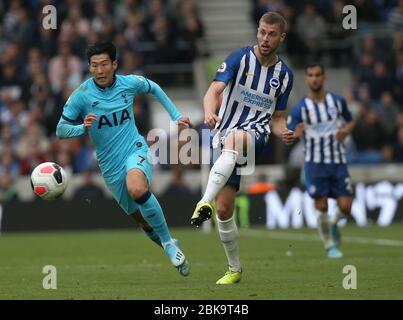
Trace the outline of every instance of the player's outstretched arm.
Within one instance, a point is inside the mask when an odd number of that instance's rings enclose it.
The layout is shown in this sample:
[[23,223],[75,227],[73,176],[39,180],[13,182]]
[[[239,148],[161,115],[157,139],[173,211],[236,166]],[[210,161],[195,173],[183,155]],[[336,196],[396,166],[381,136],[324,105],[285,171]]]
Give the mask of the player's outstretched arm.
[[217,107],[219,106],[219,98],[226,86],[225,82],[217,81],[213,81],[206,93],[203,100],[203,105],[205,117],[204,124],[211,128],[214,128],[216,124],[220,122],[220,118],[216,114]]
[[87,133],[88,129],[92,126],[93,121],[96,121],[97,119],[96,115],[89,113],[84,119],[84,124],[75,124],[75,121],[72,120],[63,115],[61,117],[57,126],[56,130],[56,134],[58,138],[63,139],[81,136]]
[[154,97],[164,108],[168,113],[170,117],[173,121],[178,121],[184,119],[177,109],[177,108],[171,100],[158,84],[148,79],[147,80],[150,86],[150,90],[149,91]]
[[81,136],[85,134],[87,130],[85,124],[86,123],[81,124],[76,120],[80,117],[82,110],[82,106],[85,105],[86,101],[84,101],[80,90],[81,86],[71,94],[63,108],[63,112],[58,123],[56,130],[56,134],[58,138],[63,139]]
[[79,124],[79,125],[74,124],[68,120],[63,118],[63,116],[62,116],[59,121],[56,130],[56,136],[61,139],[65,139],[75,137],[81,136],[85,134],[85,129],[83,124]]

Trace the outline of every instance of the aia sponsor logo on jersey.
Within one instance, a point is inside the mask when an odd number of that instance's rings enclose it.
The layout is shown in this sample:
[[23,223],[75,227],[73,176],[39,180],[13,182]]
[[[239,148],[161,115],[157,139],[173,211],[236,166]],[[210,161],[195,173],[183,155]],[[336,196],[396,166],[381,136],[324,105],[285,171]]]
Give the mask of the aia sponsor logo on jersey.
[[118,126],[123,124],[125,120],[130,120],[131,118],[129,112],[125,109],[120,112],[113,112],[111,116],[103,115],[99,118],[98,125],[98,129],[102,129],[103,126],[111,127]]

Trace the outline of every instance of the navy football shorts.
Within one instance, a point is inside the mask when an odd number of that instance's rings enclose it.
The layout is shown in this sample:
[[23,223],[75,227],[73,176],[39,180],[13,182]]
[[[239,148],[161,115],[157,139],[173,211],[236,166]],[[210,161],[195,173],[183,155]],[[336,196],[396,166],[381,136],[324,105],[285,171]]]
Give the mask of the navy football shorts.
[[312,198],[316,198],[326,196],[333,198],[336,198],[344,196],[352,196],[352,187],[350,178],[346,164],[327,164],[306,162],[304,167],[305,173],[305,183],[307,191]]

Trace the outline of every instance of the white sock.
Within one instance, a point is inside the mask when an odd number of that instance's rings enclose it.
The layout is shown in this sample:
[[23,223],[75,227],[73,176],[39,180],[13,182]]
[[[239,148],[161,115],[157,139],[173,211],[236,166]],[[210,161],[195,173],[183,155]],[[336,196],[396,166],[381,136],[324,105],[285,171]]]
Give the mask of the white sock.
[[241,266],[239,258],[237,238],[238,238],[238,230],[233,216],[229,220],[221,221],[217,216],[218,227],[220,238],[224,247],[225,251],[228,260],[229,270],[234,271],[241,272]]
[[333,224],[337,223],[339,221],[344,218],[347,218],[347,215],[342,212],[338,206],[337,209],[337,210],[335,215],[333,216],[332,221]]
[[211,203],[215,198],[220,190],[221,190],[228,180],[235,167],[238,155],[237,151],[227,149],[223,149],[222,153],[213,166],[209,174],[209,178],[205,192],[200,202],[204,202]]
[[316,210],[317,218],[318,231],[324,245],[325,249],[327,249],[334,246],[335,245],[332,238],[331,239],[330,231],[330,227],[329,220],[327,212],[323,212],[318,210]]

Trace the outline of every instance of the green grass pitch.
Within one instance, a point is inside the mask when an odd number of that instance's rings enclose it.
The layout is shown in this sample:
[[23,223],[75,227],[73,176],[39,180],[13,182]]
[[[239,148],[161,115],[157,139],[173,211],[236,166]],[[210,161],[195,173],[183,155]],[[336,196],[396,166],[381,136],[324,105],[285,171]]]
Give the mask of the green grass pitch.
[[[163,251],[137,230],[94,231],[90,232],[24,233],[5,234],[0,237],[0,299],[288,299],[403,299],[403,224],[396,224],[386,228],[372,227],[359,228],[352,225],[342,228],[344,242],[341,248],[346,256],[336,261],[327,259],[315,229],[285,230],[267,230],[259,227],[240,231],[240,249],[244,272],[243,279],[239,284],[231,286],[218,286],[214,283],[226,270],[226,259],[216,231],[205,233],[197,229],[173,229],[171,233],[181,241],[181,245],[191,264],[192,269],[190,277],[181,277],[171,265]],[[57,290],[44,290],[41,283],[46,275],[41,271],[45,265],[54,265],[57,269]],[[345,290],[342,285],[344,277],[343,270],[344,265],[354,265],[357,271],[357,289]]]

